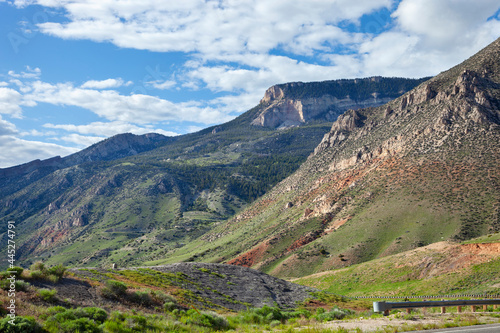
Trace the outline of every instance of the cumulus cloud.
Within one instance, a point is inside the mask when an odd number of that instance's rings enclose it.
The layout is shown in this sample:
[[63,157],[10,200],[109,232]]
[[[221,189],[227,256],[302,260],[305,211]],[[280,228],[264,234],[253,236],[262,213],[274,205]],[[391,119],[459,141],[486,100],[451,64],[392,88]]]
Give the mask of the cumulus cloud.
[[113,88],[117,88],[125,85],[126,86],[130,85],[133,83],[130,81],[126,82],[125,83],[123,79],[119,78],[117,79],[113,79],[99,80],[101,81],[96,80],[92,80],[88,81],[81,85],[81,88],[106,89]]
[[172,80],[166,80],[164,81],[159,80],[153,81],[151,81],[146,83],[156,89],[163,90],[167,90],[172,88],[176,86],[177,82]]
[[44,142],[23,140],[9,135],[0,136],[0,147],[8,147],[8,149],[0,149],[0,168],[3,168],[24,163],[37,159],[44,159],[56,156],[65,156],[77,152],[79,148],[66,147],[59,145]]
[[15,125],[5,120],[0,116],[0,136],[11,135],[19,133]]
[[57,138],[57,140],[62,141],[68,142],[69,143],[73,143],[82,148],[85,148],[105,139],[106,137],[87,136],[81,135],[74,133],[66,135]]
[[35,68],[31,68],[30,66],[26,66],[26,70],[21,72],[22,73],[17,73],[14,71],[9,71],[8,74],[10,77],[20,79],[36,79],[40,77],[41,73],[41,69],[37,67]]
[[13,89],[4,87],[0,87],[0,114],[7,114],[15,118],[21,118],[22,114],[22,107],[21,109],[22,101],[22,95],[17,91]]
[[[16,0],[16,6],[35,4],[64,10],[67,20],[60,22],[45,22],[37,25],[43,33],[66,39],[80,39],[112,43],[120,47],[162,52],[188,52],[193,60],[186,62],[178,81],[180,87],[192,89],[208,88],[216,92],[255,94],[276,83],[292,81],[311,81],[379,75],[415,76],[434,75],[465,59],[495,39],[500,28],[499,19],[488,20],[499,8],[497,1],[485,0],[477,3],[469,0],[403,0],[399,2],[392,0],[316,0],[312,2],[293,0],[276,0],[204,1],[200,0],[168,1],[143,0],[139,4],[113,0],[102,2],[33,0]],[[343,28],[346,22],[359,25],[362,17],[382,9],[390,10],[393,23],[386,32],[378,35],[369,28],[355,32]],[[172,89],[177,83],[172,80],[154,80],[146,83],[156,89]],[[104,89],[92,82],[82,88]],[[109,82],[107,87],[116,87]]]
[[[42,32],[66,39],[88,39],[101,42],[110,42],[121,47],[167,52],[171,51],[198,52],[209,57],[236,52],[266,52],[281,45],[295,45],[301,53],[309,53],[315,49],[322,49],[325,40],[333,42],[338,38],[346,38],[344,33],[332,25],[345,20],[358,20],[362,15],[391,4],[392,0],[362,0],[354,2],[346,0],[317,0],[313,2],[282,0],[271,1],[259,0],[223,1],[203,1],[199,0],[159,2],[154,0],[146,0],[133,4],[121,1],[95,2],[55,1],[32,1],[48,7],[64,8],[70,21],[62,23],[56,22],[46,22],[38,25]],[[24,1],[17,4],[26,5]]]
[[60,129],[70,132],[74,132],[85,135],[96,135],[102,137],[110,137],[117,134],[123,133],[144,134],[154,132],[169,136],[175,136],[180,134],[175,132],[171,132],[156,128],[151,125],[147,125],[142,127],[129,123],[116,121],[114,122],[94,122],[85,125],[63,124],[55,124],[47,123],[43,125],[45,128]]
[[103,90],[85,89],[77,87],[70,83],[63,83],[53,84],[40,81],[36,81],[31,84],[31,91],[23,96],[26,103],[37,103],[42,102],[57,105],[77,106],[91,111],[107,120],[143,124],[154,122],[171,120],[180,121],[190,121],[194,119],[201,123],[210,124],[230,119],[231,117],[215,109],[205,106],[200,103],[187,102],[183,103],[174,103],[159,97],[141,94],[123,95],[114,90]]

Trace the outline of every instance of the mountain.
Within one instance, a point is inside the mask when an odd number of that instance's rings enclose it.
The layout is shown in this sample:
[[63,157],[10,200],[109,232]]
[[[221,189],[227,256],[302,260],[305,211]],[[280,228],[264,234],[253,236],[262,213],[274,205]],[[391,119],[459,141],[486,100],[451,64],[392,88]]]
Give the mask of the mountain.
[[348,111],[339,117],[308,159],[298,170],[233,218],[157,263],[187,260],[228,263],[256,268],[276,276],[297,277],[367,261],[445,240],[459,241],[500,231],[500,75],[500,38],[469,59],[427,81],[383,106]]
[[134,155],[146,151],[156,148],[167,142],[176,140],[175,138],[167,137],[159,134],[153,133],[142,135],[136,135],[128,133],[113,136],[78,152],[62,158],[58,156],[44,160],[35,160],[21,165],[0,169],[0,185],[3,195],[10,194],[39,179],[57,170],[87,162],[112,160]]
[[[346,99],[348,94],[355,103],[379,103],[367,101],[365,96],[401,94],[419,84],[424,80],[371,78],[345,81],[338,85],[335,81],[280,85],[283,94],[279,100],[264,101],[232,121],[194,133],[171,138],[155,134],[137,135],[121,134],[98,143],[82,151],[64,158],[57,157],[0,170],[0,228],[2,244],[6,244],[6,221],[16,221],[16,246],[20,264],[26,265],[36,260],[43,260],[49,264],[62,263],[69,266],[91,266],[114,262],[124,266],[163,258],[197,239],[238,212],[292,173],[304,162],[328,131],[335,116],[330,105],[324,105],[323,109],[312,115],[307,107],[302,109],[303,119],[298,126],[283,126],[278,130],[273,127],[256,125],[255,121],[274,103],[292,99],[299,104],[327,98]],[[337,104],[335,112],[342,112],[341,106]],[[285,117],[284,121],[290,124],[290,120]]]

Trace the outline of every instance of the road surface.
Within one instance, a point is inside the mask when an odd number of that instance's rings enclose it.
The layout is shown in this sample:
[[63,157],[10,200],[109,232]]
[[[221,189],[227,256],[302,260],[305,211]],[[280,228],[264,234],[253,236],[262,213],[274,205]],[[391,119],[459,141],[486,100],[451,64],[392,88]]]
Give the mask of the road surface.
[[450,328],[432,330],[418,331],[414,331],[411,333],[500,333],[500,323],[496,324],[484,325]]

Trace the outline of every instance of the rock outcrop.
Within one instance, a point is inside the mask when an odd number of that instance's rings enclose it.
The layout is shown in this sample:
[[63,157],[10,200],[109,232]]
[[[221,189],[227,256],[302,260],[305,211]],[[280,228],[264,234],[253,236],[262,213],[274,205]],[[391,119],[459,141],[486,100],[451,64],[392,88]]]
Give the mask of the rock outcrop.
[[[365,79],[343,80],[309,83],[295,82],[271,87],[265,93],[260,103],[261,110],[253,121],[251,125],[275,128],[285,128],[302,125],[312,120],[335,121],[339,115],[350,109],[356,109],[379,106],[386,103],[417,85],[422,80],[394,79],[374,77]],[[311,91],[311,94],[295,93],[299,91]]]

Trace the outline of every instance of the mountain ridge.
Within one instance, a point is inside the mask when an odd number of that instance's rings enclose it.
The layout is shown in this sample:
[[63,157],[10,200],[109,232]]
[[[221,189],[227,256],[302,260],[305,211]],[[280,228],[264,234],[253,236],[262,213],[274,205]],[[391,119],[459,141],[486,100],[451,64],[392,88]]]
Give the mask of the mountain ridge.
[[[37,259],[68,265],[91,265],[113,261],[123,266],[162,257],[198,238],[263,194],[275,184],[295,170],[310,154],[332,124],[322,119],[307,121],[299,126],[278,130],[271,128],[251,125],[252,120],[266,107],[262,103],[230,122],[178,137],[120,135],[101,142],[66,158],[67,163],[73,165],[55,170],[42,168],[18,177],[3,178],[0,206],[3,220],[19,221],[19,260],[32,261]],[[388,80],[397,86],[401,83],[416,85],[419,81],[410,79]],[[1,229],[2,237],[6,237],[5,229]]]
[[443,240],[463,240],[500,230],[500,176],[498,167],[500,160],[499,92],[500,70],[497,59],[500,49],[499,39],[469,59],[447,71],[440,74],[383,106],[349,111],[338,118],[315,151],[295,173],[282,181],[264,196],[226,223],[203,236],[207,244],[201,242],[193,243],[190,248],[179,249],[177,254],[167,260],[184,260],[189,259],[229,263],[253,267],[278,276],[299,276],[354,264]]

